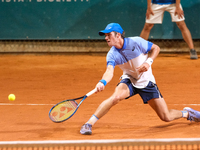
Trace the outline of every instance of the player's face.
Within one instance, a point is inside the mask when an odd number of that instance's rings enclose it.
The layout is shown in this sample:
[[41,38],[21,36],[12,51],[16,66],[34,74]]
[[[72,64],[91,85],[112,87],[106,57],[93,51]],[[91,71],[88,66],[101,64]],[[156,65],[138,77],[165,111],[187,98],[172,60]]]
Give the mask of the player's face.
[[107,42],[108,46],[111,46],[109,47],[114,46],[117,44],[118,40],[117,36],[116,36],[115,32],[111,32],[109,33],[105,33],[105,39]]

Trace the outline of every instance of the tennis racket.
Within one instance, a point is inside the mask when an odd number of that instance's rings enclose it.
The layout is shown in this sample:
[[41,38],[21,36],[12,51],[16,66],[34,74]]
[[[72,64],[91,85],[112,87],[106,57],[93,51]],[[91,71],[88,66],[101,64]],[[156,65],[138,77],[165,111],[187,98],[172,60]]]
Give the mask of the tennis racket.
[[[64,100],[64,101],[58,103],[51,108],[49,112],[49,117],[52,121],[57,123],[62,122],[72,117],[76,112],[83,101],[88,97],[93,94],[98,90],[96,88],[94,89],[85,95],[81,97],[73,99]],[[76,100],[79,100],[82,99],[78,104]]]

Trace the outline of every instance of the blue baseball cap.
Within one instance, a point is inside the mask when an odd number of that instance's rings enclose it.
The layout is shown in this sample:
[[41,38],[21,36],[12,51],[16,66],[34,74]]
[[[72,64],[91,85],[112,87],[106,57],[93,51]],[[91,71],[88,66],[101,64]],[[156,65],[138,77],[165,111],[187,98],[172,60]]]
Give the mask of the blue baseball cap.
[[118,23],[111,23],[106,26],[105,30],[103,30],[99,31],[99,35],[102,36],[106,34],[104,33],[109,33],[113,31],[118,32],[122,34],[124,30],[122,28]]

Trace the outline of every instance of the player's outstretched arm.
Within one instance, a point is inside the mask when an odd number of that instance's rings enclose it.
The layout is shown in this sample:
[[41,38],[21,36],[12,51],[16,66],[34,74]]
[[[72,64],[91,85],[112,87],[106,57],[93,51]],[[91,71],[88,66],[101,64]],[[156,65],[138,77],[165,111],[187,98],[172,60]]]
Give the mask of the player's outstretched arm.
[[102,79],[97,83],[96,88],[97,88],[97,92],[103,91],[105,87],[105,85],[109,82],[110,82],[113,77],[114,71],[114,67],[112,65],[108,65],[106,70],[104,74],[103,75]]

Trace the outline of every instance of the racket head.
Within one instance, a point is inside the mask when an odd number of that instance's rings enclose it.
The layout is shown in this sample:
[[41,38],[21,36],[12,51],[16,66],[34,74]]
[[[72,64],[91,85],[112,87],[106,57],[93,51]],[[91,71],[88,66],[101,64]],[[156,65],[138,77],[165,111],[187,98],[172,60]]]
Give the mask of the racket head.
[[55,105],[50,109],[49,113],[49,117],[52,121],[57,123],[62,122],[68,119],[72,116],[74,115],[74,114],[77,110],[79,106],[77,102],[75,100],[77,99],[72,99],[70,100],[66,100],[59,103]]

